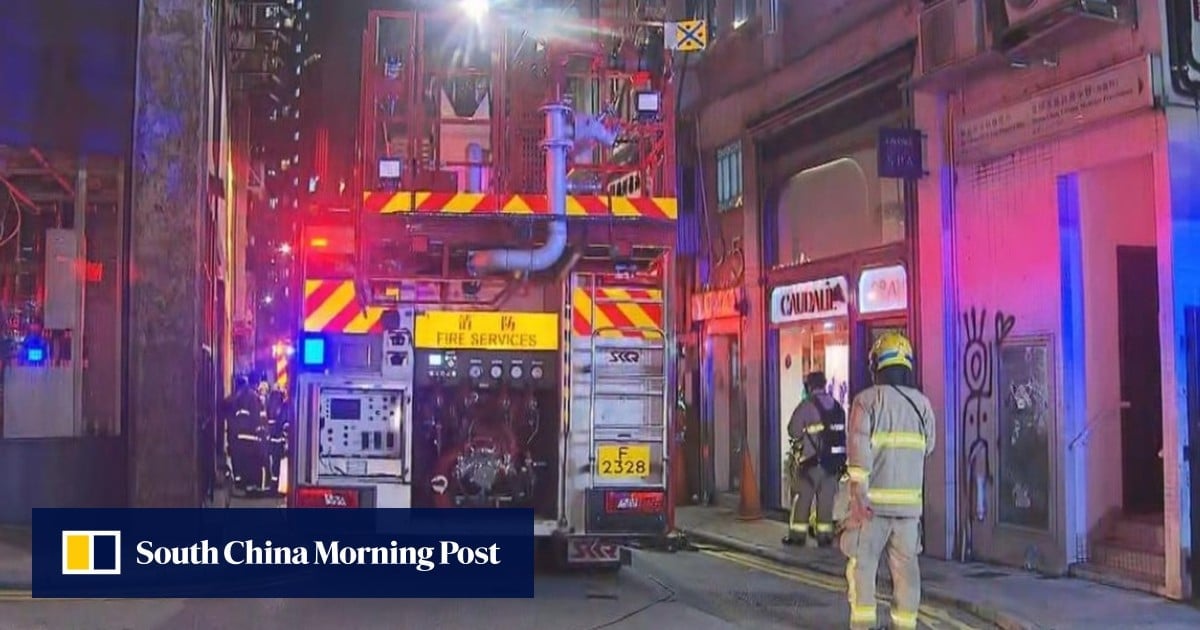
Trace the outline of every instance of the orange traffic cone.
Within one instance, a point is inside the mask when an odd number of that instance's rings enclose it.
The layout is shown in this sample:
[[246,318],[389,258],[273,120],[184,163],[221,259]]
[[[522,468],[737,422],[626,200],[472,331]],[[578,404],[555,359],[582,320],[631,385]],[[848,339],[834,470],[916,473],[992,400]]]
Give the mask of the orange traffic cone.
[[737,519],[747,521],[762,519],[761,500],[758,484],[749,448],[742,449],[740,498]]

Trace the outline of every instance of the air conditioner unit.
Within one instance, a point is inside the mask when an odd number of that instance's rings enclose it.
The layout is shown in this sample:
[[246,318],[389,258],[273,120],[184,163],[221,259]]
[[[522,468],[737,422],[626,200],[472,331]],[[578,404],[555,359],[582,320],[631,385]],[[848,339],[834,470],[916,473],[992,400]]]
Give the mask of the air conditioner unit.
[[1036,28],[1036,24],[1045,24],[1047,28],[1062,19],[1083,14],[1116,20],[1119,14],[1118,5],[1123,3],[1118,0],[1004,0],[1008,29]]
[[919,13],[919,39],[921,76],[926,76],[965,63],[985,52],[990,47],[990,39],[986,25],[984,6],[986,0],[942,0],[928,4]]

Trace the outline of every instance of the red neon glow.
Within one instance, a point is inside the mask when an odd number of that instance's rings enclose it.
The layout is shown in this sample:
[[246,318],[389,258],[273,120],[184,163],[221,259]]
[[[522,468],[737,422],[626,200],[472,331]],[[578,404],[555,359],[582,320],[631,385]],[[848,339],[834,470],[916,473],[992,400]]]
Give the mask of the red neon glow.
[[618,512],[661,513],[664,508],[664,493],[660,491],[608,491],[605,496],[605,511],[611,513]]
[[301,508],[359,508],[359,495],[357,491],[352,489],[324,488],[316,487],[301,487],[296,490],[294,505]]

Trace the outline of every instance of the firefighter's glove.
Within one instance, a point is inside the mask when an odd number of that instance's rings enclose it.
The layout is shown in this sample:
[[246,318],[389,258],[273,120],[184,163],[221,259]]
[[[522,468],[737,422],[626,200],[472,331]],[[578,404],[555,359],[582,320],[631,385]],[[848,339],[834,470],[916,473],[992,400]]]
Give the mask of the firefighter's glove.
[[849,504],[849,515],[845,524],[845,529],[855,529],[873,518],[873,510],[865,491],[860,484],[851,482],[851,494]]

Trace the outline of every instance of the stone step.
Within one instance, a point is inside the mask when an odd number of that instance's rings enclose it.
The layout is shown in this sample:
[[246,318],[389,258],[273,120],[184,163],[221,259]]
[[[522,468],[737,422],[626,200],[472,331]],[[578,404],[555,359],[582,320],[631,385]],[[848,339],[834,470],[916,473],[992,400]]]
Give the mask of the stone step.
[[1159,584],[1165,582],[1165,554],[1160,551],[1152,550],[1136,546],[1129,546],[1122,542],[1107,540],[1098,543],[1093,547],[1090,560],[1093,564],[1119,571],[1124,574],[1138,577],[1150,583]]
[[1154,517],[1122,517],[1114,522],[1111,533],[1105,538],[1127,544],[1123,546],[1141,549],[1153,549],[1160,550],[1165,549],[1165,525],[1161,515]]
[[1094,563],[1074,564],[1069,572],[1072,577],[1127,590],[1144,592],[1163,597],[1167,596],[1165,585],[1161,582],[1156,583],[1155,578],[1135,573],[1129,573]]

